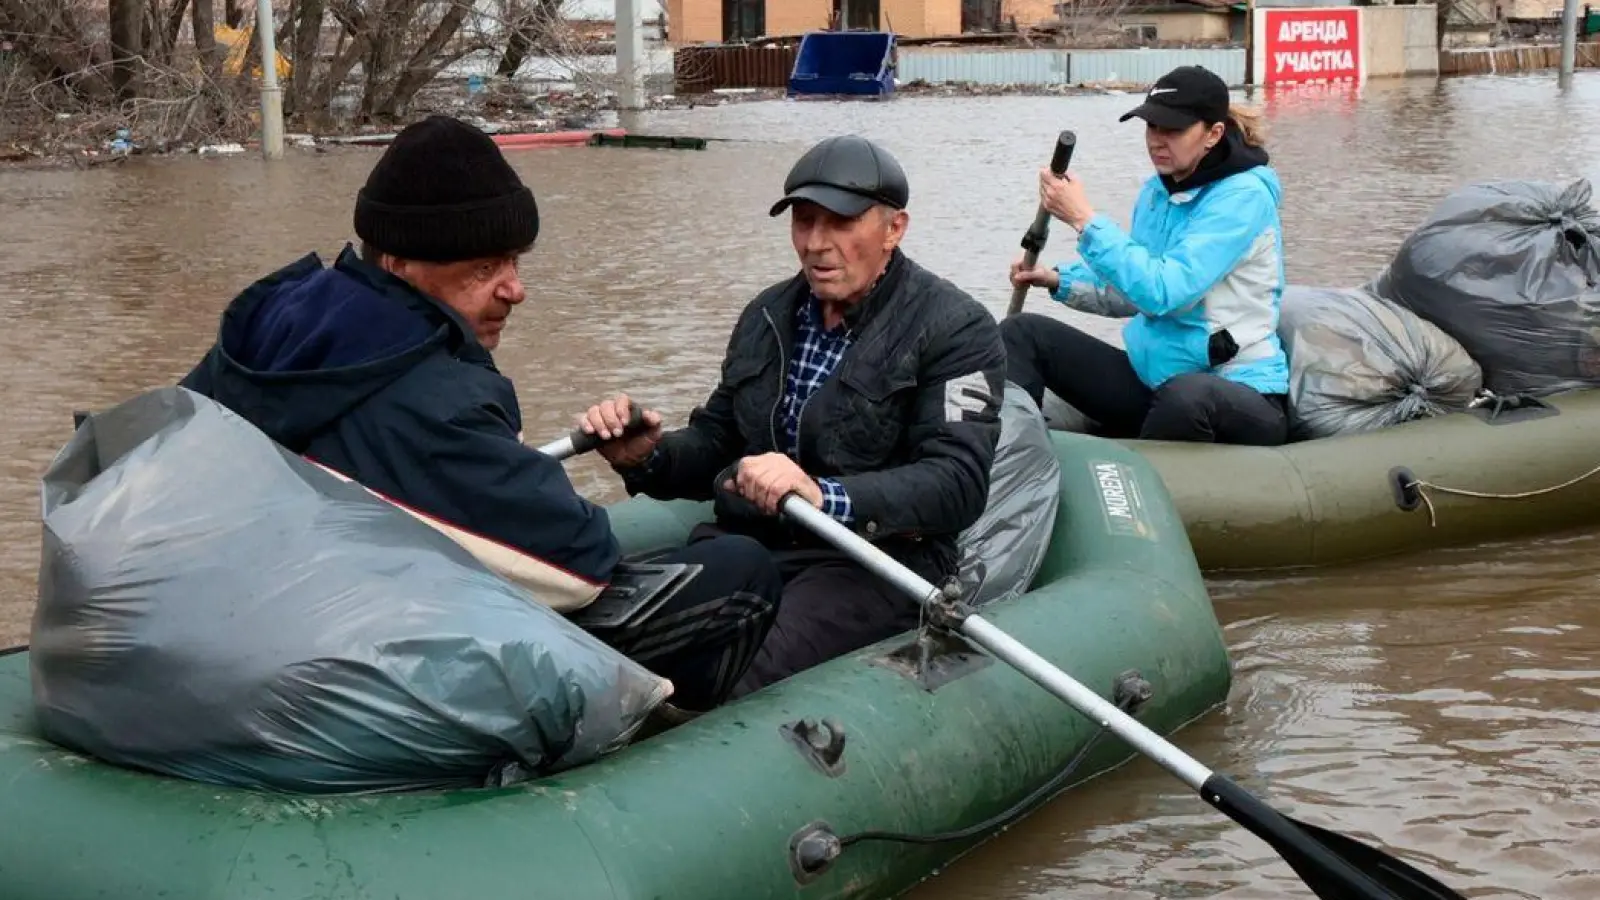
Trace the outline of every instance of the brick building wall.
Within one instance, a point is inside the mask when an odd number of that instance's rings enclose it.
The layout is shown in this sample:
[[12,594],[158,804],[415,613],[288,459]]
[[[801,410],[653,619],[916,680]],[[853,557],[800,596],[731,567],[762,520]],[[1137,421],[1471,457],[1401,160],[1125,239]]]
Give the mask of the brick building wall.
[[[767,35],[799,35],[808,31],[826,29],[832,9],[832,0],[767,0],[765,16]],[[720,0],[715,0],[715,5],[720,6]]]

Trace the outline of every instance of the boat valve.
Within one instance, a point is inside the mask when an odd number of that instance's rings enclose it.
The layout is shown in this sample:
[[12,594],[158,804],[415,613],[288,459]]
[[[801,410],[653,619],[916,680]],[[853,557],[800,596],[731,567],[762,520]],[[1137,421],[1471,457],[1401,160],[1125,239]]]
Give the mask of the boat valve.
[[791,870],[797,882],[803,885],[809,883],[826,872],[843,852],[842,842],[825,821],[815,821],[802,828],[791,837],[789,848],[789,861]]
[[1133,668],[1118,675],[1114,682],[1113,702],[1120,708],[1131,714],[1154,696],[1153,686]]

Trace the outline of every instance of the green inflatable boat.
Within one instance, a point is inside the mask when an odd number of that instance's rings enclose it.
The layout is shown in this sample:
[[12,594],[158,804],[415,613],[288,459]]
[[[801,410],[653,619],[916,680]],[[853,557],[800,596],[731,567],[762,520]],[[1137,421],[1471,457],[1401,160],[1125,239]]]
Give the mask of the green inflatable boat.
[[[1298,441],[1277,448],[1119,440],[1154,466],[1172,497],[1202,568],[1207,571],[1275,569],[1340,564],[1411,552],[1534,537],[1600,523],[1600,391],[1581,391],[1538,398],[1514,409],[1475,408],[1362,433]],[[1046,403],[1054,428],[1079,428],[1083,421],[1072,410]]]
[[[9,826],[0,830],[0,893],[9,900],[320,898],[451,900],[494,897],[687,900],[895,896],[997,832],[992,828],[933,843],[847,837],[867,831],[923,836],[956,832],[1062,790],[1129,760],[1133,751],[1116,738],[1093,744],[1098,726],[999,660],[945,633],[909,635],[843,657],[575,770],[507,787],[442,792],[308,797],[230,789],[112,767],[45,743],[32,726],[29,655],[23,648],[0,658],[0,807]],[[983,616],[1101,695],[1126,702],[1153,731],[1167,735],[1223,703],[1231,681],[1226,649],[1182,522],[1151,463],[1132,449],[1093,437],[1055,432],[1061,494],[1049,550],[1028,592],[986,605]],[[628,551],[647,551],[681,542],[706,506],[635,499],[611,508]],[[807,849],[829,834],[845,839],[842,856],[822,864]]]

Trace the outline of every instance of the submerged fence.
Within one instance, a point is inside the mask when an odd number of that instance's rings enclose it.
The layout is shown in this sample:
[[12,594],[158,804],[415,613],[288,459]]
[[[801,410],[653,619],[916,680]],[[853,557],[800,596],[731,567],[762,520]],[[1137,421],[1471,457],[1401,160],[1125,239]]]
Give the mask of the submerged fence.
[[[1232,86],[1244,81],[1244,50],[1235,48],[1100,50],[1007,49],[977,50],[909,47],[896,49],[896,77],[899,82],[966,83],[993,85],[1072,85],[1107,82],[1142,85],[1151,83],[1163,73],[1179,65],[1200,64],[1218,73]],[[767,45],[703,45],[680,48],[674,55],[674,91],[682,95],[732,88],[785,88],[799,48],[797,42]]]
[[730,88],[786,88],[798,51],[798,40],[794,43],[750,46],[742,45],[707,45],[682,47],[674,53],[673,62],[674,91],[678,94],[695,94]]
[[[896,50],[896,78],[902,85],[914,82],[1044,86],[1110,83],[1145,87],[1176,66],[1199,64],[1217,73],[1232,87],[1245,83],[1245,51],[1241,48],[1210,48],[1098,50],[1038,49],[968,49],[901,47]],[[679,48],[674,55],[674,91],[682,95],[732,88],[786,88],[799,49],[797,41],[764,45],[702,45]],[[1438,73],[1444,75],[1498,74],[1558,68],[1561,48],[1554,44],[1497,48],[1447,49],[1438,54]],[[1576,66],[1600,68],[1600,41],[1577,44]]]
[[[1475,74],[1499,74],[1560,68],[1560,45],[1537,45],[1517,47],[1457,49],[1446,50],[1440,53],[1440,74],[1470,75]],[[1600,67],[1600,43],[1590,42],[1576,44],[1575,67]]]

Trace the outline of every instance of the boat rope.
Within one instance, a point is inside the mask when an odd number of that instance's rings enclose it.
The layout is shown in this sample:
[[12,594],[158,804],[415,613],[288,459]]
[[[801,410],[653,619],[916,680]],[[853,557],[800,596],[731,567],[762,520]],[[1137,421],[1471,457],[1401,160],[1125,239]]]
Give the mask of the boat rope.
[[[1108,726],[1102,725],[1059,773],[1013,806],[976,824],[954,831],[925,835],[889,831],[869,830],[843,836],[838,839],[840,850],[856,843],[867,841],[885,841],[915,844],[931,844],[962,840],[977,836],[994,828],[1009,824],[1033,811],[1039,802],[1052,796],[1061,789],[1102,737],[1110,730]],[[1116,705],[1125,713],[1150,697],[1150,686],[1140,678],[1137,686],[1127,686],[1119,680]]]
[[1429,512],[1430,527],[1437,527],[1437,512],[1428,491],[1479,499],[1514,500],[1526,499],[1556,492],[1575,485],[1600,473],[1600,466],[1596,466],[1581,474],[1558,484],[1528,491],[1501,493],[1458,488],[1438,484],[1422,479],[1411,479],[1404,484],[1406,490],[1414,490]]

